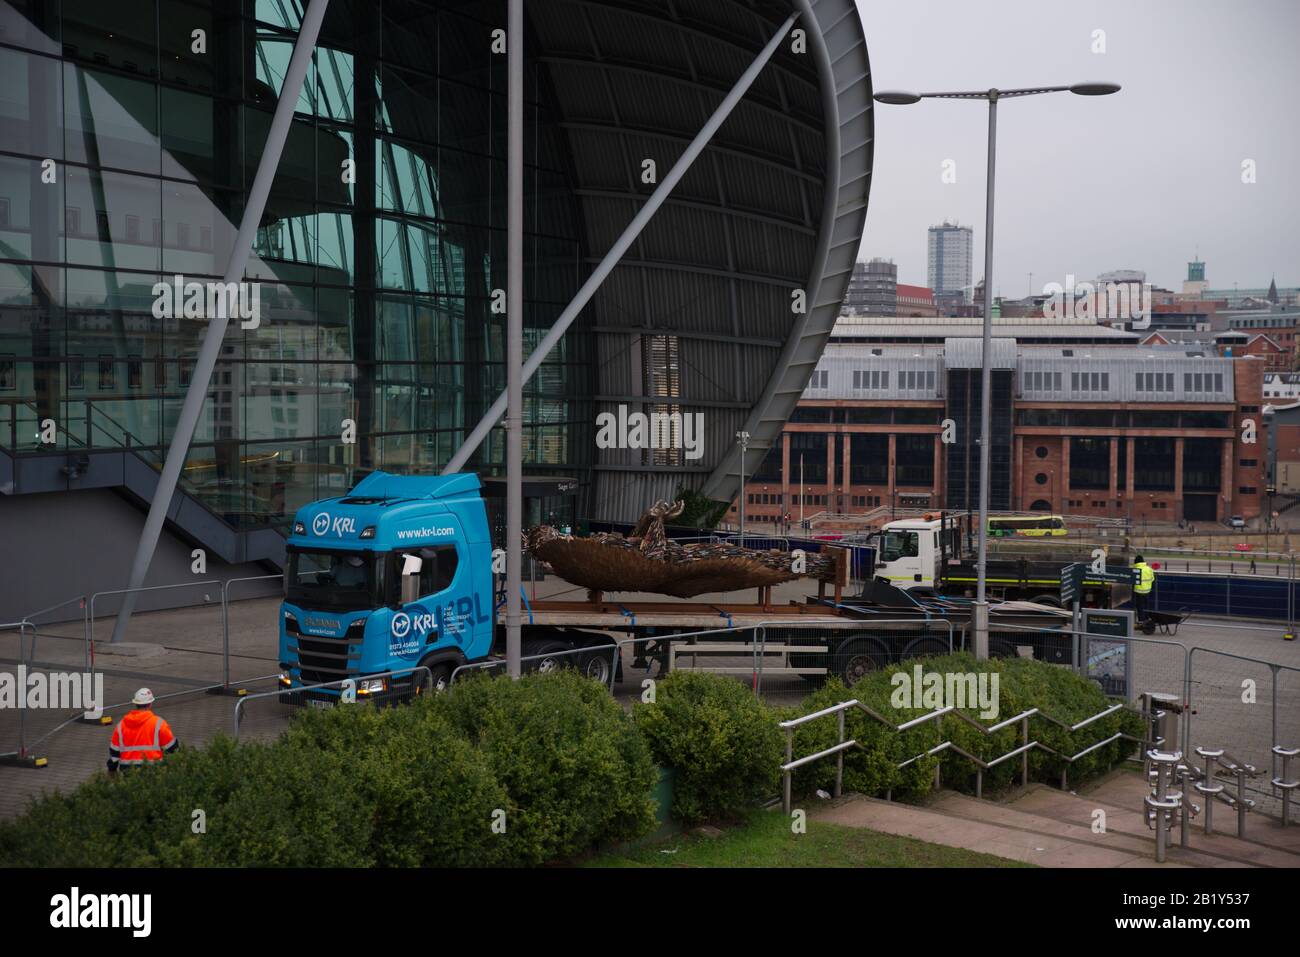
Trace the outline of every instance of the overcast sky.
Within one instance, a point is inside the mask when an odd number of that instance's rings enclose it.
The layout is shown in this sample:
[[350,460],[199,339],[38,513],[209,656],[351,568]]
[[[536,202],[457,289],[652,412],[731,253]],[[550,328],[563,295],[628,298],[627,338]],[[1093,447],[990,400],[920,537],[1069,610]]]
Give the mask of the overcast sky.
[[[937,91],[1066,84],[1107,79],[1124,87],[1111,97],[1082,97],[1062,92],[999,102],[995,218],[994,287],[998,295],[1020,297],[1049,283],[1121,268],[1143,269],[1151,283],[1178,291],[1198,248],[1212,288],[1266,286],[1274,273],[1280,287],[1300,282],[1300,1],[1288,0],[860,0],[875,90]],[[908,107],[877,104],[874,177],[860,258],[885,257],[897,262],[900,283],[926,284],[926,228],[950,218],[975,228],[974,280],[983,276],[987,102],[926,100]],[[1242,163],[1255,161],[1256,183],[1242,184]],[[956,183],[943,183],[943,161],[955,160]],[[1105,53],[1092,53],[1096,30],[1104,30]]]

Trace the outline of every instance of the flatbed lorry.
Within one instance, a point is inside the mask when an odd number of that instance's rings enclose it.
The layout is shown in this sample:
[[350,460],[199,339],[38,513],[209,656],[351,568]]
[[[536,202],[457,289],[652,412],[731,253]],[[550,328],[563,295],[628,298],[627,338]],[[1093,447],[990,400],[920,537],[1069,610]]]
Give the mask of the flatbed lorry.
[[[962,547],[964,533],[958,516],[938,514],[889,522],[867,540],[874,560],[866,597],[891,605],[890,590],[904,591],[913,599],[974,597],[977,581],[977,561],[972,549]],[[1117,574],[1129,566],[1114,560],[1093,543],[1074,543],[1053,539],[1035,543],[1031,549],[1018,549],[1017,542],[989,537],[986,564],[986,594],[990,601],[1029,601],[1061,608],[1061,569],[1070,564],[1081,563]],[[1127,586],[1097,577],[1085,577],[1080,595],[1081,605],[1092,607],[1114,607],[1127,598]]]
[[[297,511],[287,545],[279,641],[280,685],[287,701],[328,704],[340,695],[338,684],[347,680],[358,697],[383,700],[447,686],[455,668],[497,660],[504,645],[503,615],[493,570],[493,546],[478,476],[466,472],[443,476],[400,476],[375,471],[344,496],[310,503]],[[852,680],[893,660],[948,650],[948,621],[965,616],[959,607],[937,614],[913,601],[911,608],[873,607],[840,599],[847,579],[847,552],[835,564],[843,578],[804,602],[773,603],[770,590],[760,590],[757,602],[688,602],[671,600],[625,603],[591,594],[587,601],[542,600],[528,603],[523,612],[522,653],[538,671],[568,664],[605,683],[622,679],[623,657],[610,647],[619,639],[641,638],[634,652],[638,664],[658,660],[665,669],[674,635],[734,629],[738,655],[750,653],[756,625],[764,624],[770,640],[815,645],[825,651],[792,655],[786,669],[814,678],[835,673]],[[1012,604],[994,608],[994,620],[1060,627],[1062,613],[1045,607]],[[780,630],[786,624],[817,625],[815,629]],[[880,568],[900,568],[901,555]],[[331,682],[335,687],[298,690]]]

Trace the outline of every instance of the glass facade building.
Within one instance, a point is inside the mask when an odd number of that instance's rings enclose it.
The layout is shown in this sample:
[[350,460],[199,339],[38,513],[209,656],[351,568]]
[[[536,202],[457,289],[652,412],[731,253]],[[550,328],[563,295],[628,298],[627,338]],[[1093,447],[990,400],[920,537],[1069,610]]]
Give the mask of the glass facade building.
[[[760,55],[768,58],[524,388],[525,523],[630,526],[650,504],[691,491],[724,502],[774,447],[838,316],[865,221],[874,143],[871,79],[862,21],[852,0],[527,0],[524,27],[524,354],[531,353]],[[191,579],[193,549],[205,549],[210,575],[244,578],[282,565],[286,526],[303,503],[344,493],[369,472],[438,473],[504,389],[507,186],[505,0],[330,0],[244,273],[246,313],[229,324],[150,572],[151,585]],[[0,0],[0,537],[28,547],[27,569],[0,600],[7,621],[76,593],[122,586],[160,477],[229,260],[309,0]],[[465,465],[483,477],[494,534],[499,531],[505,430],[496,428]],[[600,416],[659,416],[653,443],[596,443]],[[82,559],[66,568],[59,549],[84,538]],[[736,432],[749,432],[749,459],[741,463]]]
[[[504,314],[493,293],[505,287],[505,57],[492,51],[492,31],[505,20],[505,2],[331,1],[245,276],[260,285],[257,321],[231,322],[184,472],[183,489],[234,528],[283,527],[301,504],[346,490],[371,469],[438,471],[504,385]],[[87,454],[116,449],[156,466],[170,440],[208,320],[156,308],[163,283],[219,281],[225,270],[297,34],[302,0],[22,0],[5,5],[0,33],[0,445],[12,455]],[[583,241],[566,147],[543,69],[531,58],[526,75],[526,354],[569,301],[584,274]],[[524,456],[529,473],[581,477],[589,464],[592,381],[588,336],[579,322],[526,386]],[[498,432],[482,449],[473,467],[492,473],[504,450]]]

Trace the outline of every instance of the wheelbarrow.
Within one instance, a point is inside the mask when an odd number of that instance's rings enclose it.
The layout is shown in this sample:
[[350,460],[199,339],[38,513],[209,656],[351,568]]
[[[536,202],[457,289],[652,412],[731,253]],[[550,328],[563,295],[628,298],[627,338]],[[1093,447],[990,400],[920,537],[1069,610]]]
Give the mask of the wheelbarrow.
[[1138,630],[1147,635],[1153,635],[1158,631],[1163,634],[1171,636],[1176,635],[1180,624],[1184,622],[1190,615],[1189,608],[1183,607],[1176,613],[1153,611],[1148,611],[1145,618],[1138,623]]

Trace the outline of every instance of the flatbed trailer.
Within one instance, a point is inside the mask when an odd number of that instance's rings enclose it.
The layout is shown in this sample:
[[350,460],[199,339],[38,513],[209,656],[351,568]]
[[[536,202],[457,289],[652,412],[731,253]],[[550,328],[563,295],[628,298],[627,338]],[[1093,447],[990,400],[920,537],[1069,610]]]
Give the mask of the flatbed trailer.
[[[788,670],[817,675],[835,675],[851,682],[890,663],[909,658],[944,654],[963,646],[969,615],[969,604],[885,606],[823,596],[783,604],[765,600],[754,602],[619,601],[592,595],[586,601],[540,600],[529,602],[522,611],[522,651],[526,671],[572,666],[603,682],[622,681],[623,655],[614,656],[610,646],[632,639],[633,664],[640,666],[659,660],[661,675],[670,669],[673,645],[703,641],[715,645],[734,643],[737,656],[761,652],[767,643],[791,651]],[[991,626],[1012,625],[1051,632],[1068,625],[1068,612],[1018,601],[994,606]],[[493,663],[504,656],[504,616],[499,612]],[[1015,648],[1002,642],[997,650],[1015,655]],[[793,649],[804,644],[817,650],[804,653]]]

